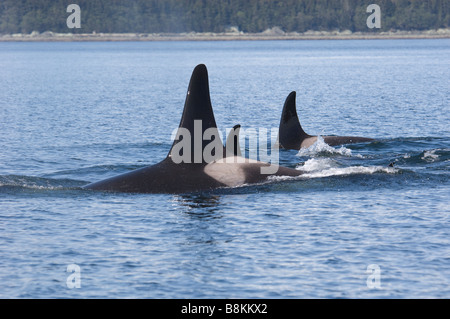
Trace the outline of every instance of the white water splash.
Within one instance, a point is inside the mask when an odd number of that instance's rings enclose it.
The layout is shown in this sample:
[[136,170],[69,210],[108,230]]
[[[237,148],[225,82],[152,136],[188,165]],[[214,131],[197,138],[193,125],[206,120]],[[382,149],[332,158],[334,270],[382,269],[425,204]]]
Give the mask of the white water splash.
[[[334,154],[351,157],[352,155],[352,151],[344,146],[342,146],[339,148],[335,148],[327,144],[321,136],[317,136],[317,140],[314,144],[307,148],[301,148],[298,153],[297,156],[313,156],[322,153]],[[359,153],[356,157],[362,157]]]
[[303,165],[296,168],[297,169],[306,172],[301,177],[308,178],[317,178],[335,176],[349,175],[360,174],[372,174],[380,172],[392,174],[398,172],[397,168],[392,167],[382,166],[359,166],[339,167],[336,162],[335,162],[330,159],[323,158],[321,159],[311,159],[305,162]]
[[314,158],[308,160],[302,165],[296,167],[297,170],[304,172],[304,174],[295,177],[287,176],[273,176],[269,177],[269,180],[274,181],[280,181],[302,179],[330,177],[333,176],[342,176],[360,174],[368,174],[381,173],[394,174],[398,172],[397,168],[385,166],[357,166],[341,167],[335,160],[328,158]]
[[436,161],[439,157],[439,155],[434,153],[438,150],[437,149],[433,149],[435,150],[425,151],[423,157],[420,158],[428,162],[432,162]]

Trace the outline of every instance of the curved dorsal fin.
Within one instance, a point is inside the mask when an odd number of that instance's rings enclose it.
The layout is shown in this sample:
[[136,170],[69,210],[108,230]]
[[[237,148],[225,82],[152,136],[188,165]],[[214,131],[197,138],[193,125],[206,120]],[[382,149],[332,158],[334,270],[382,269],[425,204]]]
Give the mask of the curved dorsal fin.
[[279,129],[279,144],[282,148],[289,149],[300,149],[301,144],[304,139],[311,136],[305,133],[300,124],[296,110],[296,92],[292,91],[288,96],[285,101],[281,117]]
[[232,129],[229,133],[226,141],[225,152],[225,157],[232,156],[242,156],[241,153],[239,139],[239,133],[241,125],[237,124]]
[[[181,120],[178,129],[178,131],[168,156],[173,158],[173,152],[182,157],[184,162],[193,163],[208,163],[203,156],[203,152],[206,146],[214,141],[214,144],[217,145],[215,157],[222,157],[221,151],[223,146],[216,124],[210,98],[208,75],[207,68],[203,63],[195,67],[191,76]],[[189,149],[183,149],[183,147],[190,147],[190,155],[183,152],[189,151]],[[186,140],[186,132],[189,132],[190,141]],[[204,134],[207,129],[208,133],[206,139]],[[177,145],[180,142],[184,145]]]

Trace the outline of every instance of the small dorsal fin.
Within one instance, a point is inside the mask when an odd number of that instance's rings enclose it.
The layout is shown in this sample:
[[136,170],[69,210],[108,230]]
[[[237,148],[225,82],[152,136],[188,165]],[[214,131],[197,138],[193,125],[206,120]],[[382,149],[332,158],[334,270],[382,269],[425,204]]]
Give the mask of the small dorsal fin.
[[229,133],[226,141],[225,152],[225,157],[232,156],[242,156],[241,153],[239,139],[239,135],[240,127],[242,127],[238,124],[232,128]]
[[[217,157],[221,158],[223,145],[217,127],[211,103],[207,68],[203,63],[195,67],[191,76],[181,120],[178,129],[178,131],[170,151],[167,157],[174,157],[172,153],[176,145],[181,142],[185,145],[190,145],[191,150],[189,163],[206,163],[202,155],[206,146],[214,140],[221,148],[217,147],[218,152]],[[185,136],[179,138],[183,131],[189,131],[191,140],[190,143],[186,143]],[[210,137],[213,134],[212,140],[204,139],[204,134],[207,129]],[[184,129],[182,132],[180,129]],[[180,150],[177,148],[177,152]]]
[[303,140],[311,136],[304,132],[299,121],[296,109],[296,92],[292,91],[288,96],[285,101],[281,117],[279,129],[279,133],[278,140],[280,147],[287,149],[299,149]]

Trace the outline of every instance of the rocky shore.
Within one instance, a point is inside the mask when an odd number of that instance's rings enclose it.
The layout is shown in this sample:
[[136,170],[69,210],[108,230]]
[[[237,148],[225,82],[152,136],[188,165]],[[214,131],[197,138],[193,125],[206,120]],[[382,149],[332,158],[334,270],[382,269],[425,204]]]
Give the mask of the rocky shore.
[[55,41],[59,42],[82,41],[218,41],[241,40],[310,40],[333,39],[345,40],[348,39],[419,39],[450,38],[450,29],[442,29],[422,31],[398,31],[379,32],[375,31],[371,32],[351,32],[350,30],[338,31],[308,31],[303,33],[291,32],[287,33],[277,27],[275,27],[260,33],[245,33],[241,31],[218,33],[163,33],[56,33],[49,31],[41,33],[34,31],[29,34],[23,34],[21,33],[0,35],[0,42],[24,42]]

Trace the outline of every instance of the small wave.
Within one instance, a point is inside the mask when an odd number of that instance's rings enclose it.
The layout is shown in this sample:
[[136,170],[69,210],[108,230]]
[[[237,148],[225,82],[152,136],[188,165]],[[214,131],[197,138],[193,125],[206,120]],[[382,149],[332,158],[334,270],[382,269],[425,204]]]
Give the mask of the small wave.
[[[311,157],[316,155],[325,154],[340,155],[350,157],[352,156],[352,150],[345,147],[344,145],[339,148],[335,148],[327,144],[321,136],[317,136],[317,140],[314,144],[307,148],[301,148],[296,156],[306,156]],[[359,153],[356,157],[362,157]]]
[[373,174],[378,172],[391,173],[395,173],[399,170],[393,167],[379,166],[359,166],[339,167],[337,163],[330,159],[325,159],[321,158],[319,159],[310,159],[303,164],[303,166],[297,167],[297,169],[305,171],[305,174],[301,176],[308,178],[326,177],[333,176],[350,175],[357,174]]
[[316,178],[321,178],[325,177],[349,175],[362,174],[386,173],[391,174],[397,173],[399,171],[396,167],[378,166],[358,166],[340,167],[334,160],[327,158],[314,158],[306,161],[302,166],[298,166],[296,169],[304,172],[304,174],[295,177],[287,176],[273,176],[269,177],[269,181],[280,181]]
[[428,162],[432,162],[436,161],[439,157],[438,153],[437,155],[436,152],[439,149],[435,149],[433,150],[425,151],[421,159],[426,161]]
[[434,149],[424,150],[419,150],[416,152],[412,152],[404,154],[397,159],[398,163],[405,165],[439,165],[446,162],[450,159],[450,149],[446,148],[438,148]]
[[321,171],[307,173],[302,176],[308,178],[317,178],[335,176],[349,175],[360,174],[372,174],[380,172],[389,173],[395,173],[399,170],[394,169],[396,168],[377,166],[366,167],[360,166],[350,166],[352,167],[338,168],[331,168]]
[[23,189],[40,190],[61,190],[73,188],[77,188],[85,184],[85,182],[66,179],[62,179],[60,180],[37,177],[14,175],[0,175],[0,189],[17,188]]

